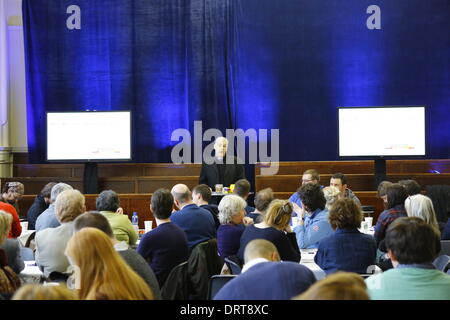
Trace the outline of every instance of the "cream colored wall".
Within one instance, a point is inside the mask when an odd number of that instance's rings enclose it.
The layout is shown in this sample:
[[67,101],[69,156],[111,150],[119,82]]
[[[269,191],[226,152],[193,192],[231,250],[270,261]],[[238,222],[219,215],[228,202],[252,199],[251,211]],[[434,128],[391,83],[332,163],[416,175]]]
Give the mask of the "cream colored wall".
[[9,70],[9,120],[10,142],[13,152],[27,152],[27,137],[26,100],[25,67],[23,33],[21,7],[21,0],[6,0],[7,5],[6,7],[8,19],[8,48]]

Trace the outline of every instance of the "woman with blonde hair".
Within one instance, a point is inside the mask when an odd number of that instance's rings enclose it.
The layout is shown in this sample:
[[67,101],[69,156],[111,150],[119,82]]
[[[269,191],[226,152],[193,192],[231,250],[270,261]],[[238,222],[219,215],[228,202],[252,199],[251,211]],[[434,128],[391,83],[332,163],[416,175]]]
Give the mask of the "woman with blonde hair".
[[26,284],[18,289],[12,298],[12,300],[76,300],[76,296],[74,292],[68,289],[64,284],[50,285]]
[[340,197],[340,192],[338,188],[333,186],[328,186],[322,189],[324,196],[326,200],[326,204],[325,206],[328,211],[329,211],[331,207]]
[[0,249],[3,249],[5,252],[9,267],[17,274],[21,272],[25,268],[24,262],[21,256],[20,244],[17,239],[8,239],[8,234],[10,233],[11,225],[13,218],[9,213],[2,210],[0,210]]
[[435,212],[432,201],[429,197],[421,194],[416,194],[408,197],[405,201],[405,207],[408,217],[418,217],[422,219],[429,224],[440,234],[438,222],[437,221]]
[[242,262],[244,261],[244,251],[247,244],[254,239],[263,239],[272,242],[276,247],[279,253],[281,260],[287,261],[300,262],[300,252],[297,244],[296,237],[289,224],[293,208],[292,204],[288,201],[276,199],[278,200],[273,200],[269,206],[262,222],[247,227],[241,237],[239,250],[237,255]]
[[355,273],[343,272],[338,272],[323,279],[315,283],[305,292],[293,298],[293,300],[369,300],[369,296],[367,292],[367,287],[362,277]]
[[149,300],[153,299],[153,295],[145,281],[130,268],[116,251],[107,235],[103,232],[95,228],[84,228],[78,232],[72,237],[67,245],[65,253],[75,270],[75,286],[78,291],[79,298],[85,300]]

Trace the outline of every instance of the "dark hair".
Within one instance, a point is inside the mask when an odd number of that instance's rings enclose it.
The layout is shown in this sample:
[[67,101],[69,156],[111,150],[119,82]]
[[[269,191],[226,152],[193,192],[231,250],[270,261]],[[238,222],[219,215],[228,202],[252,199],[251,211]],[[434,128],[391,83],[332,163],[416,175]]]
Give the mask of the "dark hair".
[[51,191],[53,187],[54,186],[58,183],[55,182],[50,182],[46,184],[42,190],[41,189],[40,195],[45,198],[50,198],[51,196]]
[[406,199],[407,199],[408,195],[404,187],[397,183],[388,186],[386,190],[387,200],[387,209],[390,209],[398,205],[404,205]]
[[116,192],[112,190],[105,190],[100,193],[96,200],[96,209],[99,211],[110,211],[114,212],[119,208],[120,204],[118,196]]
[[157,189],[153,194],[151,200],[151,209],[155,217],[159,219],[168,219],[172,212],[174,201],[174,199],[170,191],[166,189]]
[[77,232],[84,228],[90,227],[98,229],[104,232],[108,237],[113,238],[114,236],[112,228],[107,218],[97,211],[91,211],[84,213],[77,217],[74,221],[74,231]]
[[205,184],[200,184],[193,188],[192,193],[199,194],[201,194],[203,200],[209,203],[211,199],[212,195],[212,194],[211,190],[209,186]]
[[258,211],[263,212],[267,209],[274,198],[274,196],[273,192],[271,188],[268,188],[261,190],[256,194],[254,202],[255,206]]
[[347,180],[346,176],[342,173],[336,173],[331,176],[331,179],[340,179],[342,184],[343,185],[347,184]]
[[422,219],[417,217],[401,217],[392,222],[388,228],[386,233],[385,242],[387,249],[392,251],[395,256],[397,261],[401,264],[412,264],[429,263],[434,260],[441,249],[440,246],[440,238],[434,228]]
[[363,214],[361,208],[353,199],[347,198],[342,198],[344,199],[339,199],[331,206],[328,219],[333,229],[358,228],[360,227],[363,218]]
[[410,196],[418,194],[421,192],[421,187],[418,182],[412,179],[407,179],[409,180],[401,180],[397,183],[404,187],[408,195]]
[[237,181],[236,180],[234,190],[233,192],[237,195],[241,197],[245,197],[250,191],[251,185],[250,187],[250,182],[246,179],[241,179]]
[[388,187],[393,184],[392,182],[388,181],[382,181],[378,186],[377,191],[378,197],[382,197],[386,195],[387,187]]
[[319,184],[313,184],[310,183],[303,185],[299,188],[297,192],[300,197],[302,202],[308,209],[308,210],[312,212],[318,209],[322,210],[325,208],[326,200]]

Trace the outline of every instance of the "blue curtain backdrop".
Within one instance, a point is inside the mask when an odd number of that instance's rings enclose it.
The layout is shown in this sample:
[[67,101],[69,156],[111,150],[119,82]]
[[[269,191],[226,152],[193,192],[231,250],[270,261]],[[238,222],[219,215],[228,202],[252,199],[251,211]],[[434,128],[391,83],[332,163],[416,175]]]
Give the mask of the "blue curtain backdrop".
[[[337,106],[427,105],[427,158],[447,158],[450,154],[450,0],[370,0],[76,0],[23,0],[26,60],[28,140],[32,162],[44,162],[46,152],[45,111],[114,110],[133,110],[133,162],[170,162],[170,149],[177,143],[169,140],[175,128],[189,128],[193,134],[193,121],[202,119],[204,128],[280,129],[280,159],[285,161],[300,160],[338,160]],[[381,30],[370,30],[366,27],[367,7],[374,4],[381,8]],[[65,12],[71,4],[81,7],[81,30],[68,30],[66,22],[70,15]]]

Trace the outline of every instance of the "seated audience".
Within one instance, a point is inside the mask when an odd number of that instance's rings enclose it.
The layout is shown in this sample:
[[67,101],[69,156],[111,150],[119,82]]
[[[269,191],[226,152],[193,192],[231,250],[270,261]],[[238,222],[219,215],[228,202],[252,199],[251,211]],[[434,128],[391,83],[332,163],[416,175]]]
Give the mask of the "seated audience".
[[103,232],[94,228],[85,228],[74,234],[68,243],[65,253],[75,268],[75,281],[79,299],[86,300],[149,300],[153,299],[153,295],[149,287],[146,283],[136,272],[132,270],[115,250],[109,237]]
[[361,202],[347,186],[347,179],[345,175],[341,173],[337,173],[333,174],[330,180],[330,186],[333,186],[339,189],[341,197],[353,199],[357,204],[361,205]]
[[374,237],[378,245],[384,239],[386,231],[388,227],[394,220],[398,218],[407,216],[404,205],[405,201],[408,196],[405,190],[401,185],[397,184],[392,184],[387,186],[386,191],[387,209],[381,213],[379,217],[375,226],[375,232]]
[[209,211],[213,218],[215,223],[216,229],[220,226],[220,222],[218,217],[219,211],[217,205],[208,203],[211,201],[212,196],[212,192],[210,187],[205,184],[195,186],[192,193],[193,202],[199,207]]
[[171,221],[182,229],[183,229],[186,234],[188,242],[188,246],[190,250],[196,245],[202,242],[208,241],[209,239],[216,238],[216,230],[214,220],[209,211],[200,208],[195,204],[193,202],[190,190],[185,184],[177,184],[172,188],[171,193],[174,199],[174,204],[180,210],[173,213],[171,217]]
[[387,188],[393,184],[392,182],[388,181],[383,181],[378,185],[377,192],[377,196],[383,200],[384,209],[386,210],[387,208]]
[[160,300],[161,298],[160,288],[154,272],[141,255],[134,250],[129,248],[128,244],[124,241],[118,241],[115,237],[108,221],[104,216],[97,211],[90,211],[79,216],[75,219],[74,226],[74,232],[78,232],[84,228],[95,228],[104,232],[111,240],[115,250],[116,250],[130,267],[146,282],[153,293],[155,300]]
[[333,231],[328,220],[328,213],[325,209],[326,200],[320,186],[316,184],[309,183],[302,186],[299,190],[299,195],[302,200],[302,207],[297,209],[298,221],[298,225],[294,228],[299,248],[317,248],[320,240],[332,234]]
[[72,190],[68,189],[59,194],[54,204],[56,216],[61,225],[55,228],[48,228],[36,233],[35,239],[36,245],[35,259],[37,264],[43,272],[47,278],[52,272],[65,273],[69,272],[69,262],[64,254],[67,243],[72,236],[74,220],[80,215],[85,212],[85,197],[77,190]]
[[436,269],[432,263],[440,250],[440,242],[439,237],[434,228],[421,219],[416,217],[402,217],[394,221],[388,228],[385,241],[389,256],[394,266],[394,268],[380,274],[374,275],[365,280],[367,285],[370,297],[374,300],[450,300],[450,276]]
[[36,197],[32,205],[27,213],[28,227],[29,230],[35,230],[36,221],[40,214],[45,211],[49,207],[51,195],[52,186],[56,185],[56,182],[51,182],[46,184],[39,194]]
[[69,290],[64,284],[53,285],[31,284],[26,284],[19,288],[16,292],[12,298],[12,300],[77,300],[76,294],[73,290]]
[[0,196],[0,202],[8,203],[14,207],[17,213],[21,216],[18,204],[18,202],[22,197],[24,194],[24,185],[20,182],[6,182],[3,188],[2,193]]
[[411,195],[405,200],[405,208],[408,217],[418,217],[422,219],[433,227],[440,234],[439,226],[437,221],[435,212],[433,204],[431,199],[425,195],[419,194]]
[[20,219],[15,208],[10,204],[2,202],[0,202],[0,210],[5,212],[8,213],[11,217],[10,226],[9,231],[8,238],[16,238],[20,236],[22,232],[22,228],[20,223]]
[[323,238],[320,242],[314,259],[317,265],[328,274],[338,271],[343,271],[359,273],[367,273],[367,268],[375,263],[377,248],[376,242],[371,235],[364,234],[358,231],[363,218],[363,214],[358,203],[350,198],[344,198],[336,201],[329,212],[329,220],[331,225],[335,232],[327,237]]
[[329,211],[331,207],[338,199],[342,198],[341,195],[341,194],[338,188],[333,186],[327,186],[329,187],[325,187],[321,190],[323,191],[326,202],[325,207],[326,210]]
[[244,251],[245,263],[242,273],[227,283],[215,296],[213,300],[287,300],[307,290],[316,280],[314,274],[306,267],[298,263],[292,262],[279,262],[280,257],[275,246],[272,242],[261,239],[256,239],[249,242]]
[[40,231],[49,228],[55,228],[61,225],[56,216],[55,210],[55,206],[54,204],[59,194],[66,190],[73,190],[72,186],[64,183],[58,183],[52,187],[50,195],[50,204],[48,208],[43,212],[39,216],[36,221],[35,226],[36,231]]
[[294,300],[370,300],[369,296],[367,292],[367,287],[362,277],[354,273],[346,272],[338,272],[315,283],[306,291],[300,295],[294,297]]
[[135,245],[138,239],[138,235],[131,222],[127,215],[123,213],[120,207],[120,202],[117,193],[112,190],[105,190],[100,193],[96,200],[96,209],[103,215],[107,218],[110,224],[114,234],[117,240],[126,242],[129,245]]
[[[247,203],[248,195],[249,197],[251,187],[250,182],[246,179],[241,179],[237,181],[236,180],[233,193],[238,196],[242,198]],[[255,208],[250,206],[247,204],[245,209],[247,215],[255,210]]]
[[14,272],[8,264],[7,256],[4,250],[0,248],[0,300],[4,299],[8,300],[21,285],[21,281],[17,274]]
[[[303,173],[302,178],[301,185],[300,187],[306,184],[310,183],[315,184],[319,184],[320,182],[320,177],[318,172],[314,169],[308,169]],[[296,203],[300,208],[302,205],[301,198],[299,193],[298,190],[289,198],[289,202],[294,203]]]
[[9,267],[16,273],[18,274],[25,268],[24,262],[21,257],[20,242],[16,239],[8,239],[8,235],[10,231],[11,226],[12,216],[8,213],[4,211],[0,210],[0,249],[3,249],[6,255]]
[[412,196],[418,194],[420,194],[421,190],[421,187],[417,181],[410,179],[408,180],[402,180],[398,181],[398,184],[402,185],[405,189],[408,196]]
[[246,202],[241,197],[234,195],[227,195],[220,200],[219,207],[219,219],[221,224],[217,231],[217,243],[219,255],[222,257],[226,257],[236,255],[239,249],[241,236],[245,229],[243,222],[245,212]]
[[256,194],[255,199],[255,210],[246,216],[253,219],[254,223],[259,223],[263,221],[267,209],[274,198],[273,192],[271,188],[268,188],[261,190]]
[[244,250],[249,242],[255,239],[264,239],[273,243],[279,252],[281,260],[288,261],[299,262],[301,258],[295,235],[292,231],[289,223],[293,209],[292,204],[287,201],[281,200],[273,200],[269,206],[263,222],[246,227],[240,239],[240,247],[237,256],[243,263],[244,259]]
[[189,252],[186,234],[182,229],[172,222],[170,218],[174,201],[172,195],[169,190],[163,189],[159,189],[153,193],[151,200],[151,209],[156,221],[157,227],[145,234],[140,241],[137,251],[148,263],[154,272],[158,280],[160,288],[162,288],[170,272],[174,267],[183,262],[188,260]]

